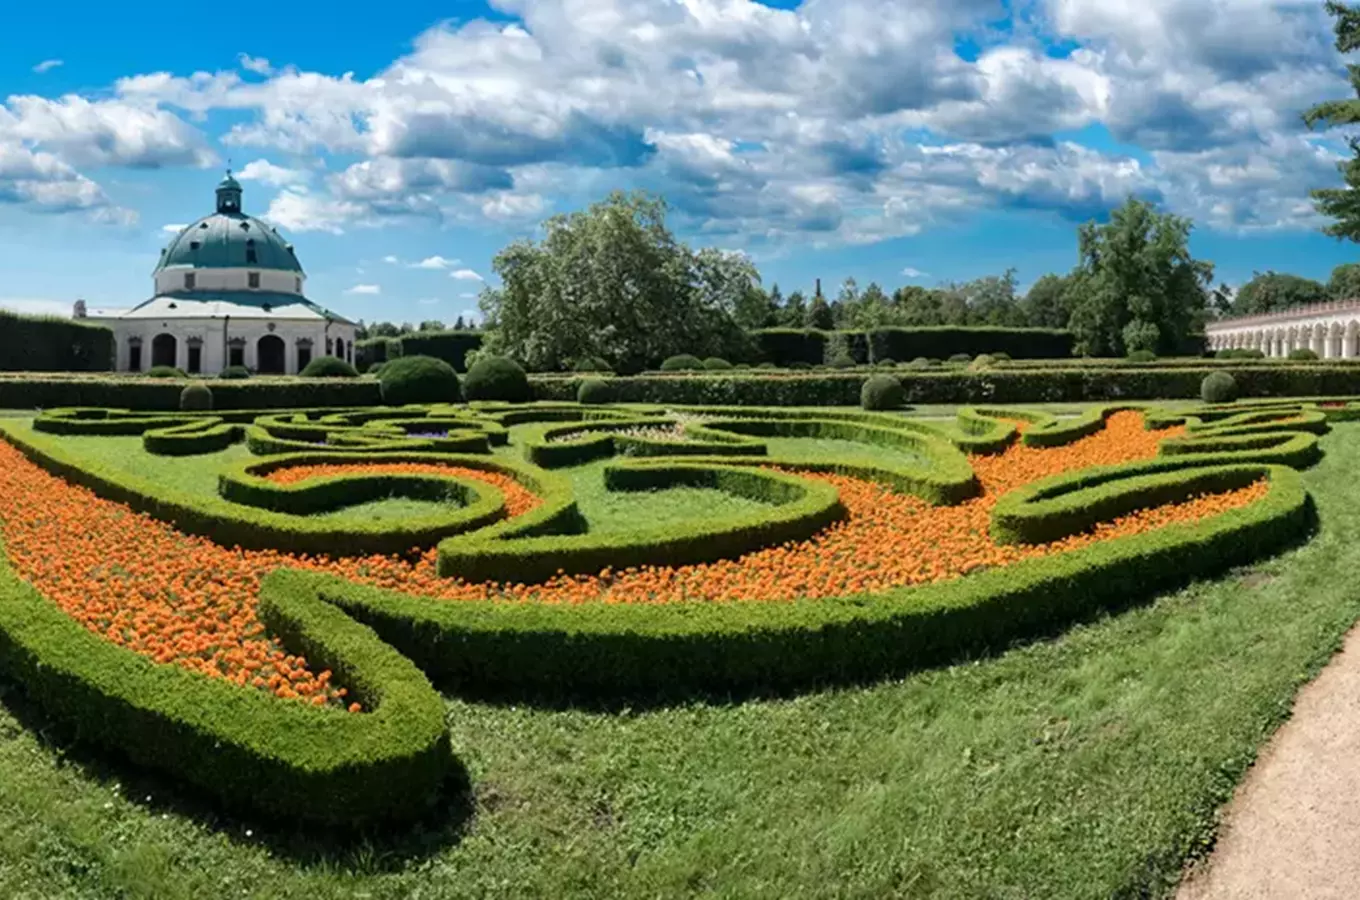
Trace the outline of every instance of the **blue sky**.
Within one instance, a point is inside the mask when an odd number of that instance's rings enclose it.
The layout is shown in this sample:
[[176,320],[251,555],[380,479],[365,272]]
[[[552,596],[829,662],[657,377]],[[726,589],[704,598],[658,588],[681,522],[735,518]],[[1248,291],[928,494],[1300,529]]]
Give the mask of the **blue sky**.
[[746,0],[528,0],[432,4],[407,1],[382,7],[347,2],[273,4],[266,13],[200,4],[28,4],[10,17],[0,43],[0,307],[64,312],[78,296],[97,306],[128,306],[145,298],[166,228],[211,212],[212,188],[229,160],[246,185],[246,210],[275,222],[297,246],[313,298],[364,320],[452,320],[471,311],[497,250],[555,212],[577,209],[615,188],[647,188],[669,199],[673,226],[689,243],[745,250],[786,293],[820,279],[830,291],[846,276],[891,287],[971,278],[1016,268],[1022,285],[1074,263],[1076,225],[1137,193],[1196,221],[1193,249],[1233,285],[1268,267],[1324,279],[1334,265],[1360,259],[1360,248],[1321,236],[1306,192],[1336,182],[1341,136],[1308,134],[1297,116],[1311,102],[1347,93],[1321,2],[1282,0],[819,0],[760,4]]

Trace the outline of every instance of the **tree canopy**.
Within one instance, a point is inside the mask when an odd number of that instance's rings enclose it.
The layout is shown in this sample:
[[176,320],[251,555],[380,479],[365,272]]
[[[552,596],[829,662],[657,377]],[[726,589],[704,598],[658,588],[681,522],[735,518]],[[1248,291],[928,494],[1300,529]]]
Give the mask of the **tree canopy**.
[[543,241],[517,240],[492,260],[503,286],[484,288],[479,302],[492,333],[491,348],[537,370],[562,369],[587,356],[604,359],[618,372],[636,371],[679,353],[724,357],[741,355],[733,348],[745,338],[734,321],[737,308],[745,309],[760,277],[747,257],[710,248],[695,252],[677,240],[665,224],[666,205],[662,199],[641,193],[616,192],[585,210],[547,220]]
[[1273,312],[1308,304],[1324,302],[1329,299],[1328,289],[1318,281],[1290,274],[1268,271],[1253,273],[1253,277],[1235,295],[1231,309],[1231,315],[1248,315]]
[[[1323,228],[1324,234],[1360,242],[1360,138],[1353,136],[1348,139],[1352,157],[1337,164],[1345,187],[1317,189],[1311,192],[1316,210],[1333,221]],[[1348,63],[1349,82],[1357,98],[1331,100],[1315,105],[1303,114],[1304,122],[1311,128],[1330,128],[1360,124],[1360,66]],[[1328,2],[1325,9],[1334,18],[1335,48],[1344,55],[1360,49],[1360,8],[1348,3]]]

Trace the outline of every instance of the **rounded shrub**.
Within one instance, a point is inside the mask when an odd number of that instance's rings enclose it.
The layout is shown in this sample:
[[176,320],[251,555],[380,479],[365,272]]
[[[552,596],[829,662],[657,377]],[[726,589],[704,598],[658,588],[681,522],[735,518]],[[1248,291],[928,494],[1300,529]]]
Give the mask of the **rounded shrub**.
[[904,387],[899,379],[891,375],[877,374],[867,379],[861,388],[861,406],[866,410],[891,410],[900,409],[905,403],[906,396]]
[[837,353],[827,360],[827,365],[833,368],[839,369],[852,368],[856,365],[855,361],[849,353]]
[[179,407],[181,411],[208,411],[213,409],[213,395],[211,389],[205,384],[201,382],[194,382],[185,387],[180,394]]
[[1012,359],[1011,355],[1005,352],[995,352],[991,354],[994,361],[1001,362],[1008,362]]
[[1206,403],[1216,404],[1232,402],[1238,397],[1238,387],[1234,378],[1226,372],[1213,372],[1203,379],[1201,385],[1201,399]]
[[969,363],[969,368],[973,370],[981,370],[989,368],[994,365],[994,357],[988,354],[980,354]]
[[457,373],[447,362],[433,357],[417,355],[390,360],[383,368],[379,377],[383,402],[389,405],[400,405],[420,403],[456,402],[461,398]]
[[922,370],[930,368],[932,365],[932,361],[924,357],[916,357],[908,365],[909,368],[915,370]]
[[250,372],[245,366],[230,366],[221,371],[218,377],[225,380],[238,380],[250,378]]
[[466,400],[513,402],[526,402],[532,398],[532,390],[526,373],[518,363],[508,357],[493,355],[482,355],[469,369],[464,377],[463,390]]
[[580,373],[609,373],[613,371],[609,363],[605,360],[599,357],[586,357],[576,361],[573,367],[574,371]]
[[760,370],[774,370],[778,368],[776,363],[767,361],[759,363],[756,368]]
[[951,355],[948,359],[948,362],[956,364],[966,364],[971,361],[971,357],[965,353],[959,353]]
[[690,354],[679,354],[665,359],[660,366],[662,372],[698,371],[704,369],[704,362],[697,357]]
[[1294,361],[1312,361],[1320,359],[1318,355],[1314,350],[1306,348],[1296,348],[1288,352],[1288,359]]
[[718,357],[710,357],[703,360],[703,365],[704,369],[713,371],[724,370],[729,370],[733,368],[733,365],[725,359]]
[[353,378],[358,376],[357,370],[347,362],[334,356],[321,356],[311,360],[299,374],[303,377],[328,378]]
[[876,361],[875,366],[881,368],[892,368],[897,365],[896,361],[890,358],[885,358]]
[[583,381],[579,386],[577,392],[577,402],[583,404],[604,404],[612,401],[612,386],[605,380],[596,378]]
[[1144,349],[1139,349],[1129,352],[1126,359],[1130,362],[1141,363],[1153,362],[1158,358],[1156,353],[1150,350]]
[[153,378],[187,378],[187,374],[178,368],[170,366],[154,366],[146,372],[147,376]]

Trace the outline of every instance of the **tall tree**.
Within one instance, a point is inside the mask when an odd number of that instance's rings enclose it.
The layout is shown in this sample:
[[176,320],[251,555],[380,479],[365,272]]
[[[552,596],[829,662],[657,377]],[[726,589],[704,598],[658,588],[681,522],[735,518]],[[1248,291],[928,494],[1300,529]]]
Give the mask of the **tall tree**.
[[463,316],[459,314],[452,329],[459,331],[466,330],[467,326],[466,322]]
[[787,298],[778,319],[780,326],[795,328],[802,328],[807,327],[808,305],[803,293],[799,290],[794,290]]
[[1132,197],[1112,213],[1108,223],[1087,222],[1079,229],[1079,264],[1073,275],[1074,304],[1070,326],[1077,337],[1077,351],[1086,355],[1121,356],[1136,349],[1148,349],[1167,356],[1184,351],[1189,335],[1203,324],[1214,270],[1212,263],[1193,259],[1187,246],[1193,225],[1188,219],[1158,212],[1150,203]]
[[1073,298],[1071,294],[1071,281],[1070,277],[1053,274],[1044,274],[1028,290],[1021,304],[1027,324],[1033,327],[1052,328],[1066,328],[1071,315],[1070,308]]
[[931,326],[943,324],[941,308],[942,293],[917,285],[909,285],[897,289],[893,295],[892,300],[895,321],[906,326]]
[[[1324,234],[1360,242],[1360,138],[1352,136],[1347,140],[1353,156],[1337,165],[1345,186],[1340,188],[1325,188],[1312,191],[1315,208],[1333,222],[1323,228]],[[1347,64],[1351,89],[1357,94],[1357,98],[1329,100],[1312,107],[1302,115],[1309,128],[1329,128],[1360,124],[1360,66]],[[1326,10],[1334,19],[1335,47],[1341,54],[1348,54],[1360,49],[1360,8],[1352,4],[1328,0]]]
[[635,371],[674,354],[720,355],[739,337],[732,316],[738,301],[760,281],[757,271],[746,257],[715,250],[693,251],[676,239],[665,224],[665,201],[645,194],[616,192],[585,210],[548,219],[542,242],[517,241],[500,252],[492,262],[503,286],[484,288],[479,301],[490,333],[487,346],[514,357],[535,370],[559,369],[583,357],[601,357],[619,372]]
[[1324,302],[1329,298],[1326,287],[1319,282],[1291,274],[1268,271],[1253,273],[1253,277],[1234,296],[1231,313],[1235,315],[1247,315],[1274,312],[1308,304]]
[[824,330],[832,330],[835,326],[835,319],[830,305],[819,292],[808,306],[805,318],[805,327]]
[[442,321],[436,320],[424,320],[419,325],[418,331],[441,331],[446,330],[446,326]]
[[1339,265],[1332,270],[1327,287],[1329,298],[1333,300],[1351,300],[1360,299],[1360,263],[1348,263]]
[[378,322],[369,327],[369,333],[374,337],[382,337],[391,338],[398,337],[401,333],[400,327],[390,322]]

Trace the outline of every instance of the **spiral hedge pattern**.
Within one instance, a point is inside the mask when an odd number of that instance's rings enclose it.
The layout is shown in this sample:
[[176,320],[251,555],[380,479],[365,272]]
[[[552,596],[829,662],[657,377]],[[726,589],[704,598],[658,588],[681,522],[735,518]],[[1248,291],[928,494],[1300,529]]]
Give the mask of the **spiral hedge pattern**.
[[[1307,536],[1312,510],[1297,470],[1316,462],[1328,423],[1360,416],[1351,397],[1182,408],[1107,406],[1065,416],[999,407],[964,408],[950,421],[840,409],[608,406],[565,403],[159,414],[97,409],[50,409],[30,423],[0,422],[0,665],[53,714],[78,724],[87,738],[250,810],[337,823],[412,816],[455,768],[436,682],[444,689],[520,697],[555,696],[679,699],[710,692],[784,691],[884,677],[991,649],[1253,559]],[[743,499],[747,511],[607,532],[591,530],[573,486],[583,470],[616,496],[696,486]],[[193,493],[89,461],[69,438],[137,435],[151,455],[199,455],[219,472],[216,497]],[[438,502],[437,510],[393,521],[331,520],[325,513],[387,497]],[[876,446],[879,456],[799,457],[797,440]]]

